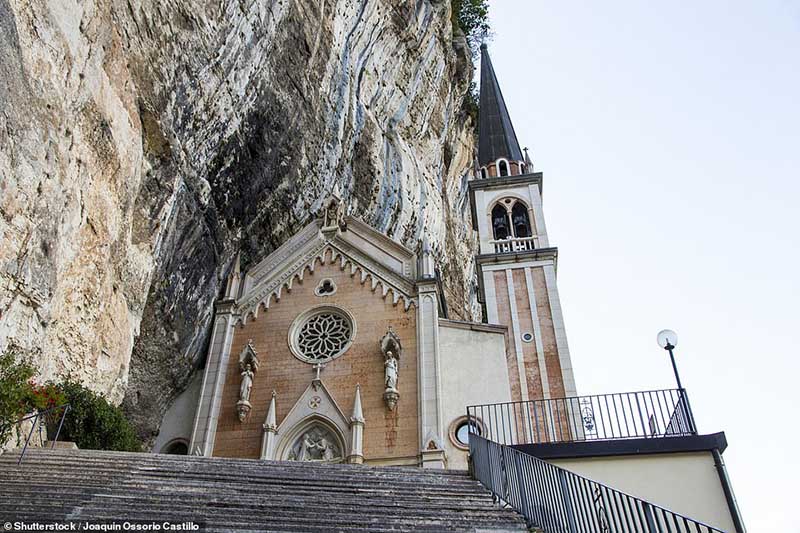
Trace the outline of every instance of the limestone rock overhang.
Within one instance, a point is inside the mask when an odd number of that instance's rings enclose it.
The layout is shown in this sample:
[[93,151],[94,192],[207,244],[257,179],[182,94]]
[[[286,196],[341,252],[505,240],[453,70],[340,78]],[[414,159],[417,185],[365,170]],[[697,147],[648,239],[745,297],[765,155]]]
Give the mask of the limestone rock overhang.
[[517,265],[528,262],[539,261],[550,261],[557,270],[557,261],[558,251],[557,247],[549,247],[525,251],[521,251],[508,253],[490,254],[483,254],[476,256],[476,263],[478,283],[478,298],[481,303],[485,303],[485,289],[483,279],[484,268],[488,265],[502,265],[507,264],[511,267],[516,264]]
[[343,219],[347,230],[323,228],[321,221],[315,220],[246,272],[235,301],[218,302],[218,308],[222,305],[238,316],[238,323],[243,324],[256,317],[261,309],[268,309],[271,304],[280,300],[285,292],[290,292],[295,281],[302,282],[307,271],[313,273],[318,264],[337,264],[341,270],[349,269],[350,277],[356,277],[363,284],[369,281],[373,292],[380,288],[382,298],[391,296],[394,306],[402,301],[406,311],[412,305],[416,305],[416,254],[406,247],[396,242],[357,219],[348,216]]
[[475,190],[487,190],[504,189],[520,185],[528,185],[535,184],[539,189],[539,194],[542,195],[543,172],[535,172],[526,174],[501,177],[494,177],[482,179],[473,179],[468,182],[470,200],[472,224],[474,229],[478,227],[476,203],[475,204]]

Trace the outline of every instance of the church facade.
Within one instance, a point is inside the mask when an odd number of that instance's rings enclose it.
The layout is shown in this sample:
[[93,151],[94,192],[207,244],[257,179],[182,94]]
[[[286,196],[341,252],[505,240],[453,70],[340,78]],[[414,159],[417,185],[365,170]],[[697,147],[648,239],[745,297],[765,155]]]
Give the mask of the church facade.
[[542,174],[534,172],[529,156],[522,153],[486,49],[482,50],[479,148],[474,179],[469,182],[472,222],[479,244],[476,268],[485,321],[478,323],[447,320],[433,257],[425,239],[412,251],[358,220],[345,215],[341,200],[333,194],[322,214],[280,247],[244,273],[237,262],[229,277],[224,295],[217,303],[206,367],[194,395],[192,425],[167,443],[168,434],[158,437],[164,446],[183,440],[191,454],[272,460],[323,461],[466,469],[468,447],[467,405],[573,396],[576,392],[556,283],[557,249],[549,245],[542,207]]

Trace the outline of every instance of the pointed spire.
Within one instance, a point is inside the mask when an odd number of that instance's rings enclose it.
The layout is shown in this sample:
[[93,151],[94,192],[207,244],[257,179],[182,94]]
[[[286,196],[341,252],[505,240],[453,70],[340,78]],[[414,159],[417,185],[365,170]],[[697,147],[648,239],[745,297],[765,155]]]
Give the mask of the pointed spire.
[[479,113],[479,143],[478,158],[481,166],[495,161],[499,158],[505,158],[511,161],[522,161],[523,157],[502,93],[491,62],[486,44],[481,44],[480,108]]
[[264,425],[264,429],[267,431],[274,431],[277,429],[276,420],[276,393],[273,389],[271,400],[269,406],[268,411]]
[[526,148],[524,148],[524,158],[526,173],[532,173],[533,171],[533,163],[529,155],[529,150],[526,146]]
[[233,266],[228,276],[225,293],[225,299],[236,299],[238,295],[241,278],[241,252],[238,252],[235,258]]
[[431,246],[426,232],[422,238],[421,249],[421,253],[419,261],[419,275],[421,278],[428,279],[435,277],[435,263]]
[[362,406],[360,391],[360,384],[357,384],[354,404],[352,416],[350,421],[357,423],[364,423],[364,420]]

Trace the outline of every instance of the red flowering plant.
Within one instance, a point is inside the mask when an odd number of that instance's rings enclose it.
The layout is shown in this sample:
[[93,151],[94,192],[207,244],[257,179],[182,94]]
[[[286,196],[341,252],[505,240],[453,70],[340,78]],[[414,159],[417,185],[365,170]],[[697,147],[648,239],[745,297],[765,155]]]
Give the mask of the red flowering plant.
[[13,427],[19,419],[28,414],[35,408],[31,403],[31,391],[32,385],[31,380],[36,372],[35,368],[23,360],[21,350],[14,346],[9,346],[0,356],[0,445],[6,442],[12,434]]
[[[34,381],[37,371],[28,361],[30,354],[18,346],[11,344],[0,354],[0,447],[13,435],[13,429],[22,418],[36,411],[42,412],[48,409],[60,406],[65,403],[65,395],[52,383],[38,384]],[[47,412],[45,420],[49,427],[60,420],[63,409],[54,409]]]
[[60,416],[61,409],[52,409],[56,407],[63,406],[66,402],[65,396],[57,386],[50,382],[41,385],[33,383],[30,384],[29,404],[41,412],[51,409],[48,414],[54,414]]

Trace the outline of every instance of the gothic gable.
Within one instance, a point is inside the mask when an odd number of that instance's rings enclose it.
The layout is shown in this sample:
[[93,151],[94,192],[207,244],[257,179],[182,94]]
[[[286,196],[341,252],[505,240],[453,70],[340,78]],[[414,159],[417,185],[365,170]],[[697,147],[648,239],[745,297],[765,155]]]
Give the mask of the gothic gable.
[[307,422],[314,420],[323,420],[345,439],[349,436],[350,428],[350,421],[345,415],[321,380],[314,380],[308,387],[278,426],[277,433],[281,440],[278,449],[278,457],[294,441],[300,429],[305,426]]
[[319,221],[313,222],[245,274],[242,289],[236,303],[240,324],[244,324],[282,298],[284,292],[290,292],[295,281],[302,282],[307,272],[313,273],[318,265],[336,265],[363,285],[368,283],[373,292],[378,292],[384,298],[390,298],[394,306],[402,301],[405,310],[414,305],[416,260],[414,253],[363,223],[351,217],[345,217],[346,230],[333,232],[320,226]]

